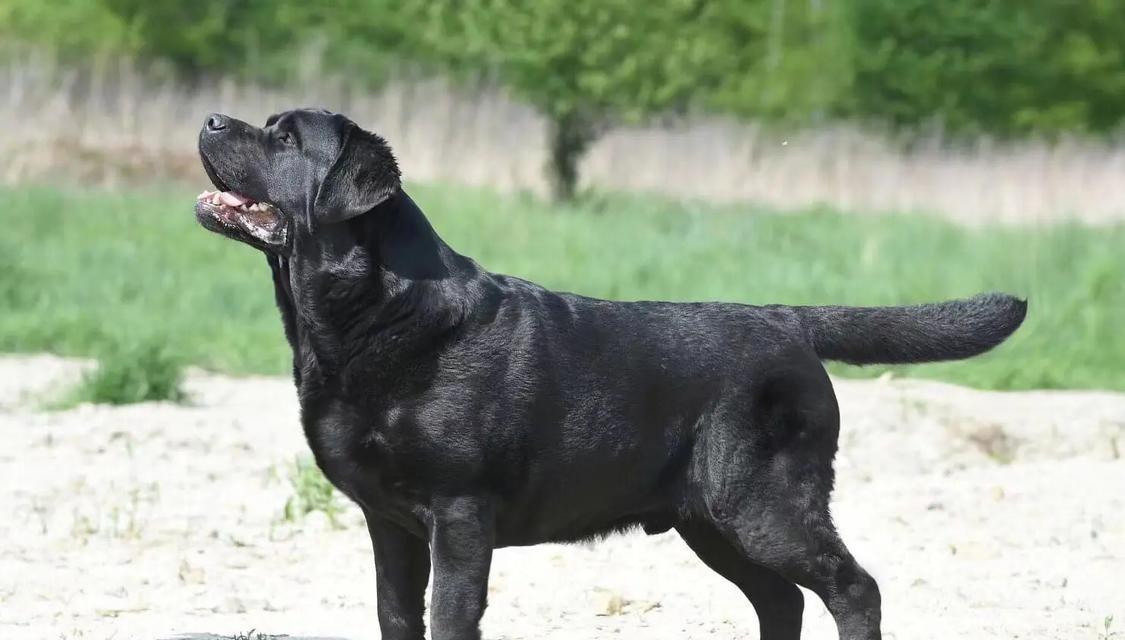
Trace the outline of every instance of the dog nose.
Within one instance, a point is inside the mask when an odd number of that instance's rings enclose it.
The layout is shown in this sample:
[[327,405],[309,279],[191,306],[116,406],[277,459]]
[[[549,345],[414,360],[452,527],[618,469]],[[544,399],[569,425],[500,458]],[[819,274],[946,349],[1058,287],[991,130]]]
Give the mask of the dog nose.
[[228,125],[228,118],[221,114],[210,114],[205,121],[205,130],[209,133],[216,133],[225,130]]

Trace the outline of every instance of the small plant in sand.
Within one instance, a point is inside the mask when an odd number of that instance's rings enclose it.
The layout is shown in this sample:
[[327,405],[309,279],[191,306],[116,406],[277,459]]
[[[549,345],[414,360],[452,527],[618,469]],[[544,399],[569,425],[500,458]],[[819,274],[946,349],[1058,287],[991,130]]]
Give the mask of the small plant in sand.
[[294,522],[315,511],[324,513],[331,525],[338,529],[341,525],[338,518],[342,510],[336,491],[312,459],[306,456],[298,456],[290,467],[289,478],[294,494],[286,501],[282,519],[287,522]]
[[98,366],[83,377],[81,382],[65,396],[59,404],[63,408],[83,403],[90,403],[118,405],[154,401],[183,402],[187,397],[182,387],[183,371],[181,362],[162,345],[155,342],[141,342],[132,345],[112,349],[99,359]]
[[287,636],[268,635],[258,632],[254,628],[248,632],[236,634],[232,636],[229,636],[229,640],[273,640],[282,638]]
[[[122,501],[95,499],[93,494],[85,493],[88,498],[72,509],[70,536],[82,545],[87,544],[92,537],[115,540],[141,540],[148,522],[148,513],[160,497],[160,485],[154,482],[130,487],[127,491],[116,490],[111,494]],[[82,494],[90,489],[85,480],[80,480],[71,486],[70,491],[74,494]],[[47,509],[43,508],[40,516],[42,532],[47,533]]]
[[1114,615],[1107,615],[1103,620],[1103,628],[1099,631],[1098,640],[1111,640],[1120,637],[1120,634],[1112,630],[1113,623],[1114,619]]

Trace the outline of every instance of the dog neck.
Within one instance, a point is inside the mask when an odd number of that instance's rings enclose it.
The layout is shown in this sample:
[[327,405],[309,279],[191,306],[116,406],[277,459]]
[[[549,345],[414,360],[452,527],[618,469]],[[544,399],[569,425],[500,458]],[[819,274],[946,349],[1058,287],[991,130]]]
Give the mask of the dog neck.
[[299,386],[311,378],[333,378],[353,372],[387,369],[397,360],[417,356],[419,352],[437,348],[443,338],[467,317],[479,296],[481,282],[487,279],[476,264],[455,252],[439,238],[418,206],[402,191],[368,213],[319,233],[314,244],[297,241],[290,259],[270,257],[276,296],[288,340],[294,352],[294,373]]

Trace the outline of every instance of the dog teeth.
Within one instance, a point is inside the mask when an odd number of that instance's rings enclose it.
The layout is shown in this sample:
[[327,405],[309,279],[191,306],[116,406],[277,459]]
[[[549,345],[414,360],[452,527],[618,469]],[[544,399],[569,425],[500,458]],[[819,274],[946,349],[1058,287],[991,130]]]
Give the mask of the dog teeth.
[[221,204],[220,193],[217,192],[212,195],[211,200],[211,204],[215,205],[219,205]]

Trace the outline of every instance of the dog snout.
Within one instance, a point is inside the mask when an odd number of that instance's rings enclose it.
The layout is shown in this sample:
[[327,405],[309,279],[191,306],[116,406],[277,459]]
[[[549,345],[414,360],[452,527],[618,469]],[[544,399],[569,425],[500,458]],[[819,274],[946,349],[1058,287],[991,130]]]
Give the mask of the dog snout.
[[229,118],[223,114],[212,113],[205,118],[204,129],[205,133],[219,133],[224,131],[228,128],[229,122]]

